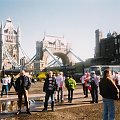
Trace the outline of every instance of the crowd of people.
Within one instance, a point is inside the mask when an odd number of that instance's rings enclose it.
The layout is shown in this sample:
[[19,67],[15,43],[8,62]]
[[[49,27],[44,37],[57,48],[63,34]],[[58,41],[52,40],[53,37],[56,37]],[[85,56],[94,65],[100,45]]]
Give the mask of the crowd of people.
[[[103,73],[103,77],[102,78],[93,71],[89,72],[87,71],[81,78],[80,76],[80,81],[82,85],[83,89],[84,98],[87,98],[88,96],[88,92],[90,92],[91,96],[91,103],[98,103],[98,95],[100,94],[103,98],[104,111],[103,112],[103,120],[114,120],[115,116],[115,107],[114,100],[119,99],[120,99],[120,91],[119,93],[120,87],[120,74],[117,72],[111,72],[110,69],[106,69]],[[66,87],[68,92],[68,102],[71,103],[72,103],[73,100],[74,90],[76,87],[76,82],[73,76],[71,75],[65,77],[63,72],[59,72],[56,74],[52,72],[54,71],[50,71],[46,74],[46,78],[43,87],[43,92],[45,92],[45,96],[44,107],[42,110],[43,111],[47,111],[48,109],[48,101],[50,97],[51,99],[51,108],[53,112],[54,110],[55,102],[64,102],[64,87]],[[24,95],[26,107],[26,110],[28,114],[31,114],[30,111],[28,96],[28,91],[31,85],[31,81],[29,77],[25,75],[25,71],[23,69],[20,73],[20,75],[15,81],[13,75],[10,79],[10,76],[4,75],[4,79],[3,77],[1,81],[2,84],[1,97],[3,97],[4,90],[8,98],[8,92],[11,88],[13,86],[18,96],[18,110],[17,115],[21,113],[21,109],[22,97]]]
[[88,90],[90,91],[92,100],[91,103],[98,103],[98,95],[100,94],[102,96],[103,106],[103,120],[115,120],[115,105],[114,101],[116,100],[120,100],[120,73],[117,71],[112,71],[108,68],[104,70],[102,78],[100,78],[100,76],[95,74],[95,71],[87,72],[80,78],[81,80],[81,81],[83,88],[83,92],[85,96],[86,99],[88,96]]
[[63,72],[56,73],[58,74],[56,75],[52,73],[54,72],[50,71],[49,71],[44,83],[43,90],[46,94],[45,93],[45,98],[44,107],[42,111],[47,111],[47,109],[49,97],[51,97],[51,107],[52,111],[54,111],[54,107],[55,101],[58,102],[64,102],[64,87],[66,87],[68,91],[68,102],[70,102],[71,103],[73,99],[73,92],[76,86],[76,82],[71,75],[68,77],[66,79],[63,73]]
[[[53,112],[54,110],[54,106],[55,102],[64,102],[64,88],[66,87],[68,91],[68,102],[72,103],[73,97],[73,92],[76,86],[76,82],[71,75],[66,78],[65,77],[63,73],[64,72],[59,72],[56,74],[51,71],[49,71],[46,75],[46,77],[43,88],[43,92],[45,92],[45,96],[44,109],[41,111],[47,111],[47,109],[49,97],[51,97],[51,108]],[[5,91],[6,97],[8,97],[8,93],[10,90],[12,86],[13,86],[18,96],[18,110],[17,115],[21,114],[21,108],[22,100],[22,96],[24,96],[25,103],[26,109],[27,114],[31,114],[30,111],[30,109],[28,97],[28,90],[30,89],[32,80],[26,74],[24,70],[21,70],[18,76],[17,77],[13,75],[14,76],[6,75],[6,73],[2,79],[1,78],[2,88],[1,93],[1,97],[3,97]]]

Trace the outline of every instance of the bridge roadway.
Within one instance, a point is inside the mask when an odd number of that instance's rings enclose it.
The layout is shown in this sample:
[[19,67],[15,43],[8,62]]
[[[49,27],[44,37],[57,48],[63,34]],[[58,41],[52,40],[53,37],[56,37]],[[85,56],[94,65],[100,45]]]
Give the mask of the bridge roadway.
[[[90,92],[88,98],[84,98],[84,95],[82,91],[82,88],[79,89],[75,89],[74,92],[74,98],[72,103],[68,103],[67,96],[67,91],[64,91],[64,101],[63,103],[59,102],[60,103],[56,102],[55,105],[55,109],[58,110],[56,109],[61,109],[71,107],[75,107],[80,106],[89,105],[93,104],[91,102],[91,97]],[[41,111],[43,107],[44,99],[44,95],[46,94],[42,93],[40,94],[29,94],[30,106],[31,111]],[[2,102],[13,101],[17,101],[17,95],[9,95],[9,96],[7,99],[6,97],[0,98],[0,104],[4,103]],[[102,98],[99,94],[99,103],[103,102],[102,101]],[[7,112],[13,113],[17,111],[15,110],[13,111],[9,111]],[[22,111],[25,111],[25,107],[24,107]],[[49,105],[48,109],[48,111],[50,107]]]

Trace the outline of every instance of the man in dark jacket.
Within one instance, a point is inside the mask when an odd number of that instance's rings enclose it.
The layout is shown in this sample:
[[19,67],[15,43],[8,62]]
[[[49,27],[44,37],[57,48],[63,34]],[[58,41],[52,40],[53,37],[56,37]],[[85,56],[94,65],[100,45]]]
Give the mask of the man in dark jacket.
[[15,85],[15,89],[18,95],[18,110],[17,115],[21,113],[21,109],[22,99],[23,94],[24,96],[25,101],[27,112],[27,114],[31,114],[30,111],[29,104],[28,95],[28,91],[31,85],[31,82],[28,76],[25,75],[25,71],[23,69],[20,73],[20,75],[16,80]]
[[46,79],[45,80],[44,86],[43,87],[43,91],[47,94],[45,96],[44,109],[41,111],[47,111],[47,109],[49,97],[51,97],[51,108],[53,112],[54,110],[54,92],[56,91],[57,87],[56,80],[54,76],[53,78],[53,73],[54,72],[50,71],[49,72]]
[[103,113],[103,120],[115,120],[115,106],[114,99],[115,101],[118,97],[117,96],[119,92],[118,88],[117,87],[112,79],[111,69],[110,71],[110,69],[106,69],[103,74],[103,77],[99,84],[100,90],[100,94],[103,98],[102,97],[103,101],[104,108]]

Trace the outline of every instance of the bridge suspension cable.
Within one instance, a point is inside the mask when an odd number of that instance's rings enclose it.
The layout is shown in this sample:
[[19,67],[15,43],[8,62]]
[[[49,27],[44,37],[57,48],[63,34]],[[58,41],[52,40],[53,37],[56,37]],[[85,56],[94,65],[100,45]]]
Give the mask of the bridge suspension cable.
[[56,58],[50,51],[50,49],[49,51],[46,47],[44,50],[45,51],[47,51],[52,58],[61,66],[63,64],[57,59]]
[[[47,67],[51,67],[53,64],[54,66],[57,61],[53,60],[52,61],[48,63]],[[59,60],[59,57],[56,58]]]
[[26,56],[29,61],[30,59],[22,48],[19,42],[19,47],[22,53],[23,57],[24,57],[26,58]]
[[69,50],[68,54],[70,51],[71,54],[81,62],[84,62],[82,59],[77,56],[70,50]]
[[8,52],[5,46],[3,46],[3,50],[7,57],[10,63],[15,67],[20,67],[20,65],[16,62],[18,61],[13,60],[13,59],[9,53]]
[[[3,49],[4,53],[12,66],[14,66],[16,68],[21,68],[22,66],[18,63],[17,62],[17,61],[13,59],[9,52],[8,53],[7,49],[3,44]],[[20,50],[21,50],[22,54],[25,58],[27,57],[29,61],[24,65],[26,66],[30,65],[34,62],[36,55],[35,55],[30,59],[22,48],[20,44],[18,42],[19,46]]]
[[25,65],[26,66],[31,65],[34,61],[36,57],[36,53]]

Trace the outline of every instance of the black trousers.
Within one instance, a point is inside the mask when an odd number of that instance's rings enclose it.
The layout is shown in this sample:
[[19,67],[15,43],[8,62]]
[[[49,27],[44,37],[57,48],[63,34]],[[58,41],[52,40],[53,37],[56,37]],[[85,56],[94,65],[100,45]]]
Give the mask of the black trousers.
[[28,112],[30,108],[29,107],[28,92],[28,90],[23,91],[19,92],[18,93],[18,110],[22,111],[21,110],[22,98],[23,94],[24,96],[25,101],[26,109]]
[[73,99],[73,93],[74,89],[68,89],[68,101],[70,101],[70,103]]
[[94,102],[98,103],[98,86],[91,86],[91,90],[90,93],[91,91],[92,102]]
[[86,83],[82,83],[83,91],[84,95],[86,95],[85,84]]
[[88,97],[88,86],[85,86],[85,96]]
[[54,107],[54,92],[52,91],[47,91],[45,97],[44,107],[47,111],[49,97],[51,97],[51,107],[53,111]]
[[58,102],[61,101],[62,103],[63,97],[63,88],[61,87],[60,86],[57,92],[58,94],[57,93],[57,98]]

